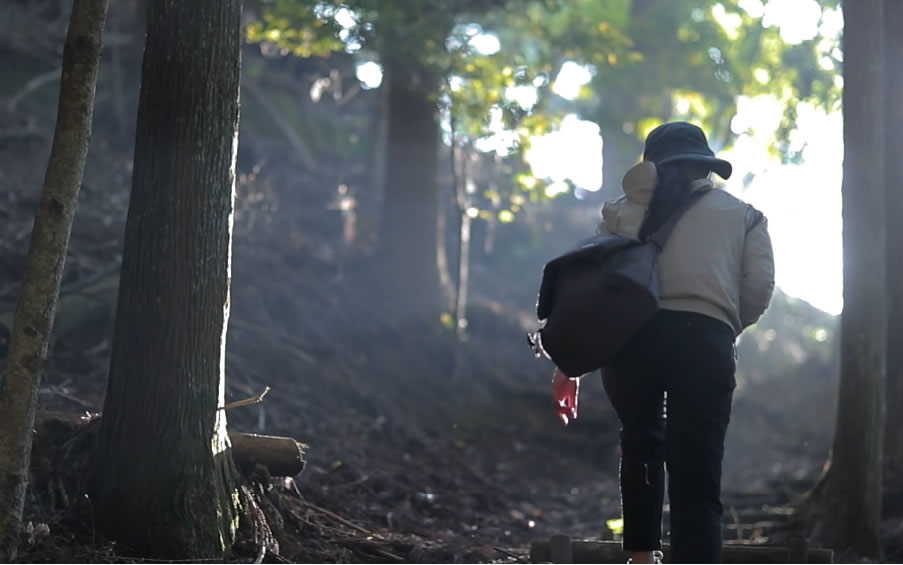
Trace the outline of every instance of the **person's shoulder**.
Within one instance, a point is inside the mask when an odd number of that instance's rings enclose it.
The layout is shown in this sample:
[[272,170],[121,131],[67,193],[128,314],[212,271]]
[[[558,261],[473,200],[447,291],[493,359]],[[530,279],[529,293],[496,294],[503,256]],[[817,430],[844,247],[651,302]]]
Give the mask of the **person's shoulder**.
[[723,209],[731,209],[735,210],[742,215],[746,226],[747,233],[758,225],[768,226],[768,219],[763,212],[748,202],[720,187],[716,187],[711,190],[716,194],[711,197],[715,201],[716,207]]
[[711,189],[710,203],[712,208],[728,211],[731,210],[743,217],[746,227],[747,233],[755,227],[761,224],[767,226],[767,219],[764,213],[748,202],[724,189],[723,187],[716,186]]
[[748,211],[758,211],[753,205],[741,198],[729,192],[725,188],[715,185],[710,191],[712,194],[711,201],[725,207],[741,209]]
[[709,192],[711,193],[710,199],[722,204],[729,204],[735,207],[742,207],[749,206],[749,204],[737,196],[729,192],[721,185],[713,185]]

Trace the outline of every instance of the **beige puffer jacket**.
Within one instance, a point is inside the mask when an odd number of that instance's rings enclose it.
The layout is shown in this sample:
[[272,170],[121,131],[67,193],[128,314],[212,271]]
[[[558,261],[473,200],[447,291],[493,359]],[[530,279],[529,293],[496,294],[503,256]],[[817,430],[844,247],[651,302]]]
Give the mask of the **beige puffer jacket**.
[[[708,180],[702,179],[694,182],[694,190],[707,192],[677,223],[659,258],[662,309],[701,313],[723,321],[733,327],[736,335],[757,321],[769,305],[774,289],[774,257],[766,219],[756,222],[760,215],[752,206],[716,187]],[[604,204],[600,229],[636,238],[657,181],[656,169],[653,163],[643,162],[629,170],[621,183],[625,194]]]

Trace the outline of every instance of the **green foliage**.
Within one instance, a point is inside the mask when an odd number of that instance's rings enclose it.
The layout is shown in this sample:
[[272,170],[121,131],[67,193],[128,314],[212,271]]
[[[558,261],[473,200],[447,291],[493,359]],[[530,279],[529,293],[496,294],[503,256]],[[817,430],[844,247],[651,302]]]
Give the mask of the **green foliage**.
[[[553,130],[563,115],[575,112],[600,124],[605,144],[620,147],[619,169],[638,157],[643,137],[656,125],[670,119],[684,119],[704,126],[716,148],[729,146],[737,134],[731,128],[739,96],[773,95],[784,107],[784,116],[772,148],[775,156],[785,160],[799,159],[800,147],[791,144],[798,104],[805,102],[830,110],[838,108],[841,93],[839,44],[836,38],[817,37],[792,45],[783,40],[781,30],[746,11],[742,0],[338,0],[315,2],[299,0],[265,0],[259,19],[248,26],[249,40],[268,41],[301,56],[322,55],[341,49],[369,60],[391,58],[433,68],[442,79],[435,92],[449,114],[455,141],[472,148],[478,140],[494,135],[505,136],[510,182],[488,189],[473,205],[515,211],[520,197],[535,201],[545,199],[543,182],[524,181],[523,155],[534,136]],[[553,91],[554,78],[568,61],[585,66],[593,77],[574,100],[565,100]],[[498,40],[498,51],[479,49],[475,39],[491,35]],[[838,0],[821,0],[822,10],[838,10]]]
[[[835,109],[840,99],[840,89],[836,80],[840,67],[836,41],[818,37],[792,46],[783,40],[777,27],[764,27],[762,17],[753,17],[743,9],[738,1],[708,2],[697,0],[634,0],[632,8],[643,7],[626,21],[622,11],[605,12],[602,2],[594,15],[585,20],[618,25],[631,46],[625,53],[612,52],[605,58],[601,49],[589,48],[580,58],[596,67],[593,89],[597,97],[588,111],[603,128],[603,133],[618,137],[622,133],[637,145],[651,128],[668,119],[682,119],[699,124],[710,133],[713,143],[718,146],[729,146],[734,137],[730,123],[737,110],[736,101],[742,95],[773,94],[784,104],[785,116],[781,128],[775,135],[775,153],[786,160],[797,156],[790,151],[789,138],[795,127],[795,108],[803,101],[828,109]],[[825,9],[832,9],[836,2],[825,2]]]
[[256,43],[267,42],[272,43],[299,57],[323,56],[343,48],[345,44],[338,38],[342,28],[326,11],[316,9],[314,3],[292,0],[271,0],[264,3],[258,19],[249,23],[247,27],[247,40]]

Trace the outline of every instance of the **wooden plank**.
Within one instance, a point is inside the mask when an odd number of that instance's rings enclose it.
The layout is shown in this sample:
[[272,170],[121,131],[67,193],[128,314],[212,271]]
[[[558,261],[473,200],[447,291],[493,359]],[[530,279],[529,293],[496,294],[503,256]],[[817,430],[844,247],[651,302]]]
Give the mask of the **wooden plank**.
[[808,563],[808,542],[806,538],[801,536],[795,536],[790,538],[789,543],[789,550],[788,563]]
[[[786,547],[726,543],[724,547],[723,562],[748,564],[759,563],[833,563],[833,550],[808,547],[806,561],[791,561],[790,548]],[[628,555],[622,550],[620,542],[592,541],[574,540],[572,544],[572,563],[615,563],[626,562]],[[549,539],[539,539],[532,542],[530,550],[530,561],[534,563],[553,563]],[[670,545],[664,544],[665,563],[670,561]]]
[[553,563],[562,564],[569,564],[574,563],[573,558],[573,552],[574,546],[570,537],[566,535],[552,535],[549,541],[549,549],[550,559]]

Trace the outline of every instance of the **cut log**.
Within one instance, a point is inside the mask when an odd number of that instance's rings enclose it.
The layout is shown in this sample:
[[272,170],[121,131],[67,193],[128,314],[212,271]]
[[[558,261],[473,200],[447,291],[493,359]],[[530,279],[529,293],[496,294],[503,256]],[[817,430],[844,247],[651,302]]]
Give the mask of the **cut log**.
[[[783,547],[728,543],[724,545],[723,562],[748,564],[755,563],[794,563],[790,548]],[[620,542],[590,541],[574,540],[572,544],[571,563],[613,563],[626,562],[628,555],[623,550]],[[530,550],[530,561],[534,563],[559,563],[552,559],[552,545],[550,539],[539,539],[532,542]],[[833,550],[808,548],[806,552],[807,559],[806,563],[833,563]],[[670,562],[670,545],[664,544],[664,562]],[[799,555],[799,548],[794,548],[796,554]]]
[[292,477],[302,472],[305,466],[305,461],[304,457],[306,446],[289,437],[264,435],[230,431],[229,433],[234,461],[243,471],[249,471],[259,464],[266,467],[272,477]]
[[[263,435],[233,431],[229,431],[229,436],[232,446],[232,452],[235,463],[245,472],[252,471],[258,465],[264,466],[272,477],[292,477],[301,473],[305,467],[305,453],[307,446],[290,437]],[[78,427],[100,419],[100,414],[84,414],[57,412],[39,412],[36,418],[37,435],[39,439],[44,426],[67,427],[74,433]]]

